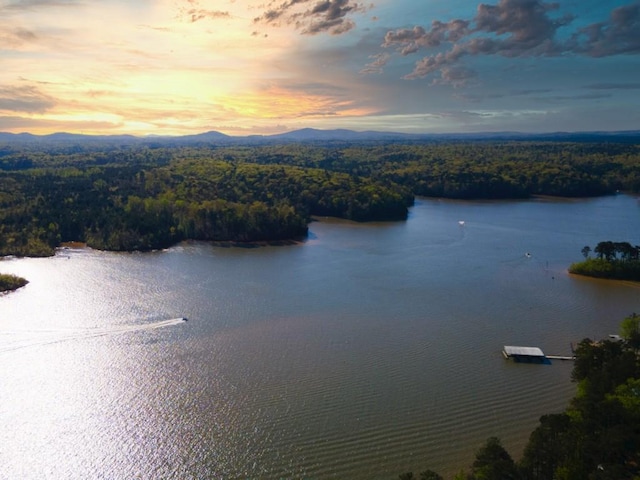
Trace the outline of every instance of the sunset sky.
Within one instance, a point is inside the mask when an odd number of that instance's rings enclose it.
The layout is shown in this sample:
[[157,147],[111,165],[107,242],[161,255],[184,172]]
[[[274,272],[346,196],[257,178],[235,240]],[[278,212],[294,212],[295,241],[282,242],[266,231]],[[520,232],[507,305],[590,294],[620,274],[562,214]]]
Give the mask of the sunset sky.
[[531,132],[640,129],[640,1],[569,0],[549,3],[535,0],[500,0],[490,3],[460,0],[173,0],[0,0],[0,131],[44,134],[61,131],[91,134],[181,135],[216,130],[230,135],[273,134],[306,127],[422,133],[500,131]]

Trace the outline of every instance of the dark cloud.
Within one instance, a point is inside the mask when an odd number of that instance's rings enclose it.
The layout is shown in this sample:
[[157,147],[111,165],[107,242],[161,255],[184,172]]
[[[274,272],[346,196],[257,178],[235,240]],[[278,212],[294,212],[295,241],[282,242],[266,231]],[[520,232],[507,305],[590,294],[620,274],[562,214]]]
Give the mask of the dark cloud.
[[573,36],[569,46],[575,51],[594,57],[601,57],[622,54],[640,54],[640,1],[614,9],[611,13],[609,18],[606,22],[595,23],[582,28]]
[[468,26],[470,22],[462,20],[454,20],[447,23],[438,21],[434,21],[430,29],[426,31],[422,26],[417,26],[412,29],[404,29],[388,32],[385,36],[383,46],[387,47],[399,45],[401,55],[408,55],[416,52],[421,48],[428,48],[437,47],[446,42],[455,42],[469,34]]
[[0,87],[0,110],[30,113],[42,113],[53,107],[56,103],[53,98],[43,93],[37,88],[33,86],[11,86],[9,87]]
[[289,0],[279,3],[272,1],[267,6],[267,10],[261,15],[255,18],[253,22],[278,26],[282,24],[292,25],[303,34],[312,35],[325,32],[335,35],[344,33],[352,29],[356,24],[348,16],[354,13],[366,11],[370,8],[359,2],[352,0]]
[[548,52],[553,46],[553,39],[558,28],[569,23],[573,18],[567,15],[558,19],[552,19],[548,13],[558,9],[558,3],[544,3],[537,0],[501,0],[498,5],[480,4],[474,21],[476,26],[473,32],[483,32],[508,36],[499,42],[498,53],[508,56],[517,56],[523,54],[538,54]]
[[[462,68],[460,63],[466,56],[501,56],[510,58],[573,55],[603,56],[640,53],[640,2],[613,9],[607,21],[588,25],[577,30],[565,40],[559,40],[558,30],[571,24],[574,19],[574,15],[558,13],[559,3],[549,3],[539,0],[500,0],[496,5],[480,4],[473,19],[458,19],[447,22],[434,21],[428,29],[421,26],[387,32],[381,46],[385,48],[394,48],[399,55],[405,56],[429,49],[441,50],[417,61],[412,72],[403,77],[409,79],[423,78],[439,72],[442,77],[433,84],[449,82],[455,86],[461,86],[474,75]],[[377,60],[364,68],[365,73],[379,71],[384,65]],[[385,57],[384,64],[390,59]]]

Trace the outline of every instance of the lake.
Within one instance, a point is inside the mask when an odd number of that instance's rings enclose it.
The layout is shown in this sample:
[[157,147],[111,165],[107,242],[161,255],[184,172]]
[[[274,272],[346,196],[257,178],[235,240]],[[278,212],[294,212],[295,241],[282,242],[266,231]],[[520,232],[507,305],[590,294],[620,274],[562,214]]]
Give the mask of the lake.
[[0,262],[0,272],[21,275],[31,282],[24,288],[0,298],[0,479],[137,479],[343,479],[394,479],[404,471],[433,469],[448,477],[471,464],[475,452],[489,436],[497,436],[516,459],[541,415],[562,411],[576,390],[570,379],[571,361],[540,365],[516,364],[501,357],[503,345],[539,346],[546,354],[570,354],[571,345],[586,337],[599,339],[616,332],[622,319],[640,308],[640,284],[574,277],[567,273],[568,264],[582,259],[581,248],[604,240],[640,242],[640,202],[636,197],[620,195],[601,198],[573,200],[543,199],[508,202],[461,202],[419,198],[406,222],[361,224],[331,219],[312,222],[308,240],[295,245],[231,249],[204,243],[184,243],[165,251],[146,253],[110,253],[69,247],[46,259],[6,259]]

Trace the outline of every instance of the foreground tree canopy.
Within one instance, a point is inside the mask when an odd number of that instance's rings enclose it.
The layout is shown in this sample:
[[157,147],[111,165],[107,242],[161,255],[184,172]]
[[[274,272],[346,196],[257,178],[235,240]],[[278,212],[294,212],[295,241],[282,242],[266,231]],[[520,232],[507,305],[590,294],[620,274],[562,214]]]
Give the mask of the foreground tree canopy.
[[50,255],[62,241],[80,241],[104,250],[143,250],[165,247],[185,239],[237,241],[282,240],[305,236],[311,216],[334,216],[360,221],[405,219],[416,195],[466,199],[495,198],[524,198],[534,195],[586,196],[607,194],[620,190],[640,192],[640,148],[633,144],[490,142],[438,144],[354,143],[264,145],[260,146],[168,146],[151,142],[126,146],[96,142],[44,144],[40,143],[0,144],[0,255]]
[[[622,321],[619,341],[608,340],[597,342],[587,338],[580,342],[575,352],[576,357],[571,379],[577,384],[577,393],[564,413],[544,415],[540,419],[540,424],[531,434],[520,462],[515,462],[496,438],[490,438],[478,451],[469,472],[462,472],[455,476],[455,480],[633,480],[640,478],[640,316],[634,313]],[[417,477],[410,473],[400,474],[399,479],[442,478],[428,469]]]

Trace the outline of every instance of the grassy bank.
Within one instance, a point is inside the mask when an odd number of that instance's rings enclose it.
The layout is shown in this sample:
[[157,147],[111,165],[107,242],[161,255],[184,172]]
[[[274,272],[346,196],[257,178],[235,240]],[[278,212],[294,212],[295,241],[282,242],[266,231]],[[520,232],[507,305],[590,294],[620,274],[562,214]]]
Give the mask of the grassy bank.
[[640,281],[640,261],[618,260],[609,260],[597,258],[590,258],[583,261],[572,264],[569,268],[569,273],[599,278],[623,280]]
[[24,286],[29,282],[25,279],[17,276],[5,274],[0,274],[0,292],[3,292],[15,290]]

